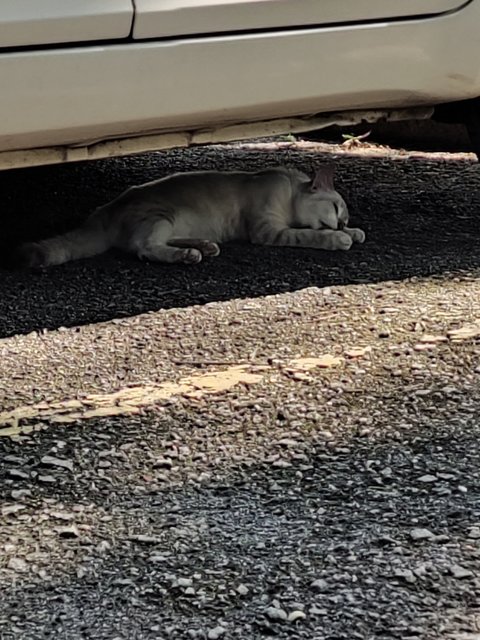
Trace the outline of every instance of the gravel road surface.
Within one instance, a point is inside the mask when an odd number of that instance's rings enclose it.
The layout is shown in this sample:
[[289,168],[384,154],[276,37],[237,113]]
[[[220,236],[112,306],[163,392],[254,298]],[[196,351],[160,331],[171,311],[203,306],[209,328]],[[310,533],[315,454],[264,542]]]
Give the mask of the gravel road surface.
[[64,230],[125,187],[174,171],[204,168],[250,168],[288,164],[308,171],[322,162],[336,162],[338,187],[351,207],[352,222],[366,230],[368,242],[346,253],[240,246],[223,247],[221,256],[191,267],[147,264],[117,253],[32,274],[0,269],[0,640],[78,639],[115,640],[308,638],[314,640],[373,639],[480,640],[480,170],[472,155],[398,153],[366,146],[350,150],[318,144],[285,142],[178,151],[122,160],[1,173],[3,255],[17,242]]

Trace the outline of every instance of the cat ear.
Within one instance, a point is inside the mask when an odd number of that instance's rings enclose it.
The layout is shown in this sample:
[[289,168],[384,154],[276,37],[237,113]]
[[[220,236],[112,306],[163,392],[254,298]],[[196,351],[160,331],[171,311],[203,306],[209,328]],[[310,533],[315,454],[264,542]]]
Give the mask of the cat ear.
[[325,191],[335,191],[334,182],[334,167],[331,165],[324,165],[317,170],[314,177],[310,187],[312,191],[316,191],[320,190]]

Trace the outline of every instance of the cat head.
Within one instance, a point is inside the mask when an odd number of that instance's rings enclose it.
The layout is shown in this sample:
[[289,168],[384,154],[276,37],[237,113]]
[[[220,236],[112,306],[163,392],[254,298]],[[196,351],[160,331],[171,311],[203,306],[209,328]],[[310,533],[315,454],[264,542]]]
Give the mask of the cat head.
[[294,216],[293,222],[295,226],[314,229],[341,229],[348,224],[349,216],[347,205],[341,195],[334,188],[334,169],[330,166],[323,166],[317,170],[312,180],[300,183],[295,199]]

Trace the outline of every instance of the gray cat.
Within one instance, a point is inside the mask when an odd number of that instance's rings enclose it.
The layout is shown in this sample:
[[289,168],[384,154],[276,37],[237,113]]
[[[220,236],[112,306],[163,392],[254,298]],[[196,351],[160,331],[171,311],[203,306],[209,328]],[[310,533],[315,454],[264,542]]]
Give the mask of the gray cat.
[[246,241],[261,245],[291,246],[330,250],[348,250],[354,242],[364,243],[365,235],[362,230],[347,228],[349,217],[346,203],[334,187],[332,167],[324,166],[317,171],[313,180],[298,170],[282,168],[250,172],[231,172],[203,171],[177,174],[128,189],[115,199],[95,211],[82,226],[63,235],[35,243],[24,244],[18,249],[17,258],[21,265],[34,268],[60,264],[73,260],[94,256],[114,247],[136,254],[141,259],[170,263],[199,263],[204,256],[216,256],[221,252],[217,243],[232,241]]

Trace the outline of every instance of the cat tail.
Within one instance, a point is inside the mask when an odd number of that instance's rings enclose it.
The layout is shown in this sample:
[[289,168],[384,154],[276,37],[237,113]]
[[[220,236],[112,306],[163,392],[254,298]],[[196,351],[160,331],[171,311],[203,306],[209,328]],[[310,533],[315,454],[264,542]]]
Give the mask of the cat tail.
[[13,260],[15,266],[26,268],[39,268],[61,264],[78,259],[91,257],[105,252],[113,246],[99,218],[93,216],[80,227],[59,236],[36,242],[23,244],[16,250]]

